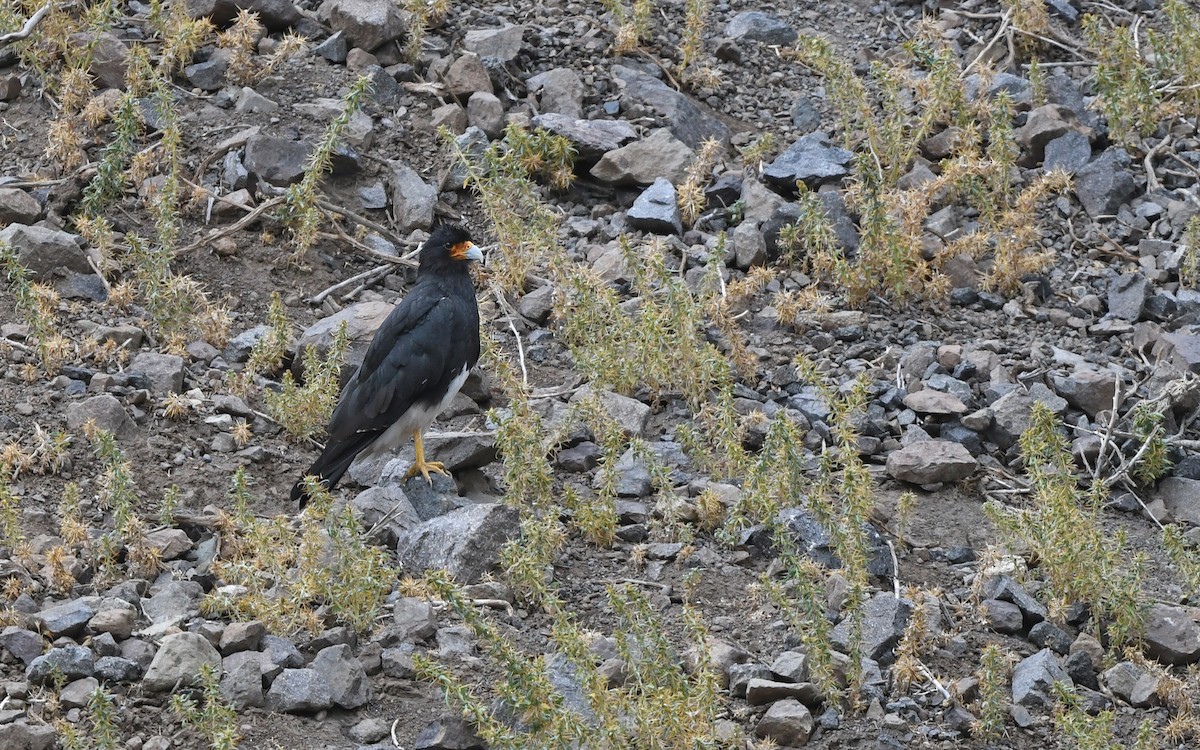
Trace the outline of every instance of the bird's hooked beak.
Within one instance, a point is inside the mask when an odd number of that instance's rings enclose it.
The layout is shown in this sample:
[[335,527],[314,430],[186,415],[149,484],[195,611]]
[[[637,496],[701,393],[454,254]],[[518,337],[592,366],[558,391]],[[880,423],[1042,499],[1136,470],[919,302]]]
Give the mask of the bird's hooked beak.
[[484,260],[484,256],[480,247],[469,241],[465,241],[455,244],[451,249],[451,257],[457,260],[466,261],[473,261],[482,263]]

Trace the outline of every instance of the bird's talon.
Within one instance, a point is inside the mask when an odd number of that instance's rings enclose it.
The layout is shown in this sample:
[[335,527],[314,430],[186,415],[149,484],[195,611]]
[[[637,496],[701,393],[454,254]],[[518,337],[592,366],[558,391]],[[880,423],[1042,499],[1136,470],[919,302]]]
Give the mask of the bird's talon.
[[404,482],[414,477],[418,474],[422,475],[430,486],[432,486],[432,479],[429,472],[437,473],[447,477],[451,476],[443,462],[430,461],[432,462],[424,462],[414,463],[406,473],[404,477]]

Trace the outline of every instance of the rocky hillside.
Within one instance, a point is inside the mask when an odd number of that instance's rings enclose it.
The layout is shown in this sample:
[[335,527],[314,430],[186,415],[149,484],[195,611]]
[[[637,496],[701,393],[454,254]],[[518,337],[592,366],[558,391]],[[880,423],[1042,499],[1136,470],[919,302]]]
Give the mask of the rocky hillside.
[[[0,748],[62,748],[903,747],[1185,748],[1196,742],[1200,515],[1199,277],[1198,13],[1182,1],[930,3],[563,2],[516,5],[352,0],[183,0],[66,6],[19,1],[0,11],[0,246],[6,283],[0,286]],[[333,391],[413,279],[414,251],[440,220],[465,223],[489,257],[477,280],[486,356],[425,441],[454,478],[402,480],[414,451],[354,465],[344,485],[300,514],[287,491],[316,455]]]

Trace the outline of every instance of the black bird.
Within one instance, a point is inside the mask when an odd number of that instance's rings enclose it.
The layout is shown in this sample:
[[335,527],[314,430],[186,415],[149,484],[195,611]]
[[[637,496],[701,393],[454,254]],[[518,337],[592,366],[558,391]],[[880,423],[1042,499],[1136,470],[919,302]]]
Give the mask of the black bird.
[[[327,444],[306,475],[316,476],[328,489],[334,487],[360,453],[371,455],[396,450],[412,437],[417,460],[404,476],[405,481],[419,473],[431,483],[430,472],[449,475],[442,463],[425,460],[422,433],[458,392],[480,356],[479,313],[469,267],[471,261],[482,261],[482,254],[465,229],[455,225],[439,225],[420,249],[417,282],[396,308],[388,315],[369,345],[364,360],[345,386],[327,429]],[[308,500],[302,478],[291,490],[291,498],[303,507]]]

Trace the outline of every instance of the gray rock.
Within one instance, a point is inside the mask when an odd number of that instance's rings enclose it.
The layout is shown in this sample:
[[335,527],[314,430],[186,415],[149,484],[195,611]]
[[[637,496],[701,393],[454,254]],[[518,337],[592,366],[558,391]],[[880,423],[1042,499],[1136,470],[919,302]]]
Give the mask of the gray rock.
[[1130,702],[1135,686],[1147,673],[1145,669],[1130,661],[1122,661],[1105,671],[1102,675],[1104,682],[1112,693],[1126,702]]
[[[453,479],[437,474],[431,474],[432,485],[426,482],[423,477],[404,478],[415,457],[410,446],[404,451],[409,455],[389,460],[382,471],[378,473],[378,487],[401,488],[407,501],[417,516],[417,522],[403,528],[410,529],[421,521],[426,521],[445,514],[457,509],[470,506],[470,502],[459,495]],[[353,466],[350,474],[355,475]],[[403,523],[408,523],[407,515]],[[401,512],[406,512],[402,507]]]
[[290,0],[186,0],[186,9],[189,17],[194,19],[211,17],[213,22],[220,27],[228,25],[235,17],[240,9],[244,9],[258,14],[260,20],[267,29],[274,31],[283,31],[298,23],[303,18]]
[[777,656],[770,668],[771,673],[785,682],[804,682],[808,680],[809,674],[807,657],[804,653],[797,651],[784,651]]
[[463,40],[464,49],[475,54],[480,58],[502,64],[514,62],[522,47],[525,27],[521,25],[508,25],[499,28],[491,29],[472,29],[467,31]]
[[106,633],[110,635],[116,640],[125,640],[131,636],[136,622],[137,612],[133,605],[120,599],[105,599],[97,613],[88,622],[87,628],[96,633]]
[[[822,525],[815,514],[808,509],[796,507],[783,510],[777,515],[775,522],[785,528],[792,538],[797,550],[825,568],[833,569],[841,567],[841,561],[832,551],[832,540],[829,533]],[[891,562],[891,554],[885,541],[876,529],[869,524],[863,524],[862,531],[867,540],[869,558],[867,564],[869,574],[876,576],[890,576],[895,574]],[[763,539],[769,545],[770,539]]]
[[1061,169],[1070,173],[1074,173],[1085,166],[1091,158],[1091,145],[1087,136],[1081,132],[1073,130],[1045,143],[1043,168],[1048,172],[1057,169]]
[[1149,656],[1166,665],[1188,665],[1200,661],[1200,627],[1197,623],[1196,609],[1155,603],[1151,605],[1147,614],[1146,626],[1143,638],[1146,652]]
[[127,366],[127,372],[143,374],[149,382],[151,390],[157,394],[178,393],[183,390],[184,376],[184,361],[180,356],[171,354],[164,354],[153,352],[139,352]]
[[544,113],[556,113],[573,118],[581,118],[583,114],[584,84],[576,72],[569,68],[554,68],[531,77],[526,81],[527,89],[538,96],[539,110]]
[[204,636],[197,633],[185,632],[165,636],[142,681],[143,688],[150,692],[161,692],[173,690],[177,685],[194,686],[199,683],[201,668],[206,664],[218,669],[221,665],[221,655]]
[[254,134],[247,140],[243,162],[246,169],[257,180],[261,180],[276,186],[286,186],[299,181],[303,175],[311,145],[304,142],[259,134]]
[[965,90],[968,100],[974,101],[982,95],[988,99],[993,99],[1002,91],[1007,92],[1013,104],[1028,106],[1032,99],[1032,85],[1028,80],[1012,74],[1003,72],[986,76],[987,86],[981,93],[980,85],[983,80],[978,74],[973,74],[964,79]]
[[416,572],[434,568],[445,568],[462,583],[475,583],[497,563],[500,548],[516,534],[518,512],[512,507],[490,503],[462,508],[422,523],[404,533],[397,545],[397,554],[403,565]]
[[1080,367],[1067,376],[1053,375],[1052,382],[1056,393],[1064,398],[1073,406],[1080,409],[1094,419],[1099,412],[1113,408],[1113,398],[1119,383],[1117,375],[1110,371],[1103,371]]
[[788,24],[775,16],[756,11],[743,11],[734,16],[724,28],[724,37],[761,42],[766,44],[784,46],[793,44],[798,39],[798,32]]
[[25,672],[26,679],[35,684],[47,684],[58,676],[70,680],[91,677],[94,673],[94,657],[90,649],[82,646],[67,646],[52,649],[30,662]]
[[19,261],[27,270],[33,281],[51,281],[56,277],[64,277],[74,274],[92,274],[88,251],[84,249],[76,235],[42,226],[31,226],[18,223],[13,223],[0,230],[0,244],[6,244],[15,250]]
[[199,613],[199,604],[204,592],[202,586],[194,581],[172,580],[154,590],[149,598],[143,600],[142,607],[144,613],[154,624],[165,625],[180,622]]
[[895,479],[921,485],[956,481],[971,476],[978,467],[978,461],[963,444],[947,440],[930,440],[912,444],[888,454],[886,464],[887,473]]
[[350,502],[364,528],[377,528],[377,540],[389,546],[394,546],[401,533],[423,520],[409,501],[402,487],[390,483],[384,486],[371,487],[355,496]]
[[343,363],[342,374],[347,376],[362,363],[369,344],[375,333],[395,306],[380,299],[352,304],[332,315],[321,319],[305,330],[296,344],[296,350],[302,352],[306,347],[314,346],[319,354],[324,355],[329,349],[341,325],[345,323],[350,343],[349,350]]
[[218,647],[222,655],[227,656],[238,651],[256,651],[266,631],[264,624],[258,620],[246,622],[234,622],[227,625],[221,635]]
[[313,669],[285,669],[272,683],[266,697],[266,704],[269,710],[282,713],[297,713],[322,711],[334,707],[330,686],[324,675]]
[[[893,650],[903,634],[913,609],[911,601],[904,599],[899,599],[889,592],[879,592],[866,602],[863,629],[862,655],[886,667],[894,660]],[[835,648],[844,653],[848,651],[851,628],[851,624],[848,617],[834,628],[831,635],[831,641]]]
[[[347,731],[347,735],[356,742],[365,743],[373,743],[383,741],[390,733],[391,722],[378,718],[368,717],[350,727]],[[385,750],[392,750],[394,746]]]
[[382,671],[386,676],[399,679],[412,679],[415,675],[415,670],[413,664],[413,655],[416,650],[412,644],[401,644],[399,647],[384,649],[381,655]]
[[652,409],[639,400],[607,390],[596,390],[590,384],[582,387],[571,396],[571,403],[577,403],[594,398],[602,410],[616,425],[625,437],[635,437],[644,436]]
[[779,745],[786,747],[798,747],[806,744],[813,729],[814,721],[809,709],[797,700],[789,698],[773,703],[756,725],[754,731],[756,736],[764,739],[768,738]]
[[1023,628],[1023,615],[1019,607],[1013,603],[996,599],[987,599],[980,602],[980,608],[983,619],[986,625],[993,630],[1000,633],[1013,634],[1020,632]]
[[183,71],[184,75],[192,86],[199,88],[204,91],[212,92],[221,90],[226,84],[225,78],[228,67],[228,58],[224,55],[214,55],[208,60],[186,66]]
[[239,662],[231,668],[227,667],[220,683],[220,692],[223,700],[230,704],[235,710],[243,710],[248,707],[265,705],[265,698],[263,688],[263,674],[259,661],[247,659]]
[[853,158],[853,153],[840,147],[830,146],[824,133],[812,133],[795,141],[769,165],[763,170],[763,177],[768,183],[789,191],[795,191],[798,182],[803,182],[812,190],[823,184],[838,181],[849,174],[849,165]]
[[234,111],[240,113],[256,114],[273,112],[279,110],[279,103],[271,100],[249,87],[242,87],[237,100],[234,105]]
[[56,745],[57,731],[53,725],[45,723],[31,724],[21,720],[0,725],[0,746],[10,750],[50,750]]
[[433,608],[427,600],[409,597],[400,597],[393,605],[393,616],[395,628],[401,640],[407,642],[423,641],[434,635],[437,629],[437,620]]
[[784,699],[795,699],[807,706],[814,707],[819,705],[824,701],[824,697],[816,686],[808,682],[782,682],[758,678],[752,678],[747,683],[745,690],[745,697],[748,704],[752,706],[766,705]]
[[990,577],[984,584],[983,593],[985,598],[997,599],[1012,603],[1019,607],[1025,616],[1028,625],[1048,618],[1048,610],[1027,592],[1022,586],[1007,576]]
[[138,432],[132,420],[115,396],[108,394],[102,394],[80,401],[74,401],[67,404],[67,430],[77,434],[90,421],[102,430],[113,433],[116,438],[124,440],[132,437]]
[[90,62],[88,71],[101,88],[124,90],[125,86],[129,50],[128,46],[116,36],[110,33],[88,34],[84,33],[72,36],[72,41],[78,44],[89,46]]
[[1146,303],[1152,290],[1151,282],[1140,273],[1125,273],[1110,282],[1108,290],[1108,308],[1111,316],[1136,323],[1145,311]]
[[482,750],[487,746],[477,735],[469,723],[459,716],[451,715],[445,715],[426,726],[414,741],[414,750]]
[[327,18],[332,29],[343,34],[349,47],[357,47],[370,52],[387,42],[399,39],[408,31],[407,15],[394,3],[379,3],[372,0],[327,0],[320,6],[320,15]]
[[1057,682],[1065,683],[1069,687],[1073,686],[1071,679],[1060,663],[1058,658],[1048,647],[1024,659],[1015,666],[1012,676],[1012,696],[1015,704],[1029,708],[1052,708],[1056,702],[1052,685]]
[[1114,146],[1109,148],[1089,164],[1078,170],[1074,184],[1074,191],[1087,213],[1093,218],[1103,215],[1115,215],[1120,207],[1132,198],[1137,189],[1136,182],[1128,169],[1130,158],[1123,148]]
[[27,225],[37,221],[41,213],[41,207],[38,201],[28,193],[21,189],[0,187],[0,225],[7,225],[18,224]]
[[682,225],[675,186],[667,179],[660,177],[640,194],[626,215],[631,228],[658,234],[682,234]]
[[1028,167],[1043,161],[1046,147],[1049,142],[1065,135],[1070,132],[1079,132],[1081,127],[1074,113],[1068,109],[1055,104],[1047,104],[1032,110],[1028,115],[1026,122],[1016,133],[1017,140],[1025,151],[1021,161]]
[[1159,344],[1156,348],[1155,353],[1160,354],[1162,359],[1169,359],[1170,363],[1181,370],[1200,374],[1200,335],[1182,330],[1162,334],[1159,338]]
[[1167,477],[1161,481],[1155,490],[1154,497],[1163,503],[1172,520],[1185,522],[1193,526],[1200,526],[1200,480],[1182,477]]
[[468,52],[458,57],[449,67],[443,75],[443,82],[450,94],[458,98],[466,98],[475,92],[482,91],[488,93],[493,93],[493,88],[488,72],[479,55]]
[[311,669],[323,675],[328,683],[332,700],[337,705],[346,709],[354,709],[366,704],[370,700],[371,694],[370,682],[361,663],[354,656],[350,646],[346,644],[340,644],[327,647],[318,652],[310,665]]
[[397,223],[403,231],[408,232],[417,229],[427,230],[432,226],[437,198],[437,190],[423,180],[417,172],[403,162],[391,162],[391,176],[390,183],[393,209]]
[[35,615],[36,620],[44,631],[52,638],[57,638],[63,636],[73,637],[81,634],[86,624],[97,612],[82,599],[75,599],[42,610]]
[[69,683],[63,687],[59,694],[59,700],[64,709],[81,708],[87,705],[93,692],[99,688],[100,682],[93,677],[86,677]]
[[142,672],[142,667],[136,662],[120,656],[102,656],[94,660],[94,675],[107,683],[131,683],[137,680]]
[[622,100],[625,106],[635,105],[655,111],[666,119],[667,126],[678,139],[691,148],[697,149],[703,141],[711,138],[721,142],[727,141],[732,132],[716,113],[685,94],[677,91],[661,81],[646,73],[619,64],[612,67],[612,74],[623,88]]
[[[469,163],[478,165],[483,161],[489,142],[487,135],[478,128],[471,127],[455,138],[455,148]],[[467,168],[456,159],[447,173],[444,184],[448,189],[457,190],[463,188],[469,178]]]
[[947,415],[961,415],[967,411],[967,406],[957,395],[928,388],[905,395],[903,402],[905,406],[920,414]]
[[33,660],[42,654],[46,644],[42,636],[33,631],[13,625],[7,625],[0,634],[0,646],[26,665],[30,664]]
[[576,151],[578,161],[585,163],[594,162],[603,155],[637,139],[639,133],[629,122],[622,120],[587,120],[560,113],[548,112],[535,116],[532,120],[533,126],[568,139]]
[[349,49],[345,35],[341,31],[337,31],[312,48],[313,53],[331,62],[338,63],[345,63]]
[[484,91],[475,91],[468,99],[466,111],[468,122],[471,126],[477,127],[485,133],[492,139],[499,137],[503,131],[505,123],[505,114],[503,105],[498,97],[490,92]]
[[[993,419],[991,427],[987,432],[988,438],[1004,449],[1011,447],[1030,426],[1033,404],[1037,401],[1031,393],[1018,388],[1005,394],[991,404]],[[1065,407],[1065,400],[1059,399]]]
[[739,270],[746,270],[754,266],[764,265],[768,260],[767,244],[764,235],[753,223],[744,221],[732,230],[730,243],[735,265]]
[[728,688],[732,696],[736,698],[745,698],[749,684],[753,680],[770,680],[772,676],[771,669],[760,663],[753,662],[741,664],[734,664],[729,667],[728,674]]
[[[436,108],[430,114],[430,128],[435,131],[444,128],[455,134],[462,134],[466,129],[468,125],[466,110],[455,101]],[[482,131],[478,131],[486,137]]]
[[1034,625],[1030,630],[1028,640],[1038,648],[1049,648],[1059,655],[1067,655],[1070,649],[1072,640],[1066,632],[1047,621],[1043,621]]
[[552,312],[555,298],[555,289],[552,283],[547,283],[522,296],[517,305],[517,311],[526,319],[538,325],[545,323],[549,318]]
[[687,168],[695,160],[695,153],[673,135],[669,129],[662,128],[652,132],[648,137],[606,153],[591,170],[592,176],[608,183],[621,185],[654,183],[658,178],[665,178],[672,183],[682,181],[686,176]]

